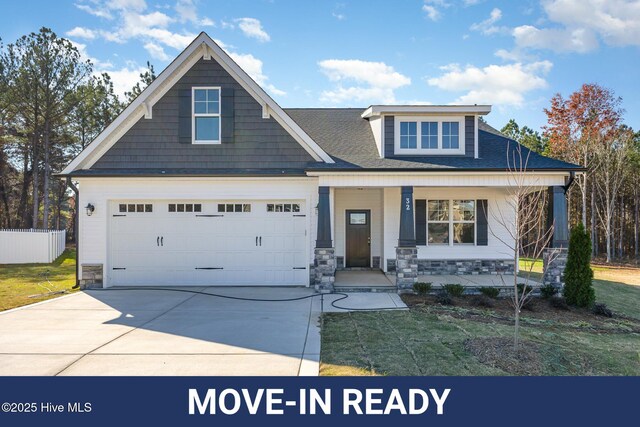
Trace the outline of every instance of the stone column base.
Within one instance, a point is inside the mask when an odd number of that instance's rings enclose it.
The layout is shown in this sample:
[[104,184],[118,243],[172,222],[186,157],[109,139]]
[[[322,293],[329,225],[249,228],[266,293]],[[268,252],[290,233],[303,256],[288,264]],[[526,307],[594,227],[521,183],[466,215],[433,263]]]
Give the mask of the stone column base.
[[332,292],[334,288],[336,266],[335,259],[335,248],[315,248],[314,251],[315,289],[319,292]]
[[413,291],[413,286],[417,279],[418,276],[417,247],[396,247],[396,284],[398,293],[405,293]]
[[565,271],[568,255],[568,248],[545,248],[543,254],[543,285],[551,284],[561,291],[564,286],[564,269]]
[[103,288],[103,264],[82,264],[82,272],[81,277],[79,283],[81,289]]

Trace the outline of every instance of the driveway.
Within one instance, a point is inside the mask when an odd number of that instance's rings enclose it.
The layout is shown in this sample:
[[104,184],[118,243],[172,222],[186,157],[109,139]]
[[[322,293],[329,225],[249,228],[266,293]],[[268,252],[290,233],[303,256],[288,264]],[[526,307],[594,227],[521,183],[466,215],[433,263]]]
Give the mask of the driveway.
[[[0,375],[289,375],[317,375],[320,349],[320,334],[318,322],[318,298],[284,302],[253,302],[225,299],[206,295],[166,290],[126,290],[110,289],[83,292],[22,308],[0,313]],[[242,297],[277,299],[292,298],[313,294],[311,290],[302,288],[188,288],[195,291]]]

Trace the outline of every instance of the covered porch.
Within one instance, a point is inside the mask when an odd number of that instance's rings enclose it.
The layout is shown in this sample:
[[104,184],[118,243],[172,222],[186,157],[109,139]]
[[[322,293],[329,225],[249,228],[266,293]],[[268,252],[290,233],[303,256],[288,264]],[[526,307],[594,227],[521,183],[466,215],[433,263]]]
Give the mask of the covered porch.
[[[517,273],[508,227],[516,218],[509,200],[508,178],[501,174],[461,174],[454,176],[447,174],[416,174],[411,176],[347,175],[320,176],[320,184],[317,211],[317,235],[314,264],[314,283],[318,291],[360,287],[378,290],[409,292],[416,281],[431,282],[435,289],[443,284],[458,283],[468,287],[503,287],[505,282],[510,284]],[[559,248],[567,246],[566,200],[564,190],[565,175],[551,174],[535,176],[540,188],[550,192],[549,218],[557,224],[552,245]]]

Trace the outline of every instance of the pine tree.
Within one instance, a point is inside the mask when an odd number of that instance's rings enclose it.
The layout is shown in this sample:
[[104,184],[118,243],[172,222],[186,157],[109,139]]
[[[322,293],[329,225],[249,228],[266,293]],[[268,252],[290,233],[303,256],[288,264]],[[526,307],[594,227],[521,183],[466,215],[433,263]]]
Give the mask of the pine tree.
[[590,266],[591,250],[591,240],[582,223],[571,229],[567,263],[564,274],[565,283],[564,290],[564,295],[568,304],[583,307],[588,307],[592,306],[595,300],[595,293],[592,284],[593,272]]

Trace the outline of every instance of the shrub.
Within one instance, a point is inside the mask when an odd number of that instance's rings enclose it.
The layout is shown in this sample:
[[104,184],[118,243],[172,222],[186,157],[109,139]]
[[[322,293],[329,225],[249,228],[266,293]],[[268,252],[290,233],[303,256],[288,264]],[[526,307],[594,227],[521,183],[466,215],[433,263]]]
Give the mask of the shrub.
[[571,230],[566,268],[564,272],[564,282],[565,280],[564,295],[568,304],[580,307],[588,307],[592,306],[595,300],[595,292],[592,285],[593,273],[590,264],[592,246],[590,237],[581,223]]
[[552,307],[561,310],[569,311],[569,307],[567,303],[565,298],[561,296],[554,296],[550,298],[549,297],[549,302]]
[[480,288],[479,289],[480,293],[484,296],[495,299],[499,296],[500,291],[498,288],[492,287],[482,287]]
[[611,318],[613,315],[612,311],[603,303],[595,303],[593,307],[593,313],[597,315]]
[[436,296],[436,300],[439,304],[444,305],[452,305],[453,303],[452,299],[449,293],[445,291],[440,291]]
[[490,308],[494,306],[494,304],[490,296],[484,295],[476,295],[471,301],[471,303],[476,306]]
[[542,298],[547,299],[554,297],[558,292],[557,288],[551,284],[546,284],[540,288],[540,291]]
[[518,283],[517,286],[517,290],[520,297],[522,297],[525,293],[529,295],[532,290],[532,287],[523,283]]
[[415,282],[413,286],[413,290],[419,295],[423,296],[427,295],[430,291],[432,287],[432,283],[426,282]]
[[451,296],[455,297],[459,297],[463,295],[465,290],[464,286],[460,284],[446,284],[442,286],[446,293],[447,293]]

